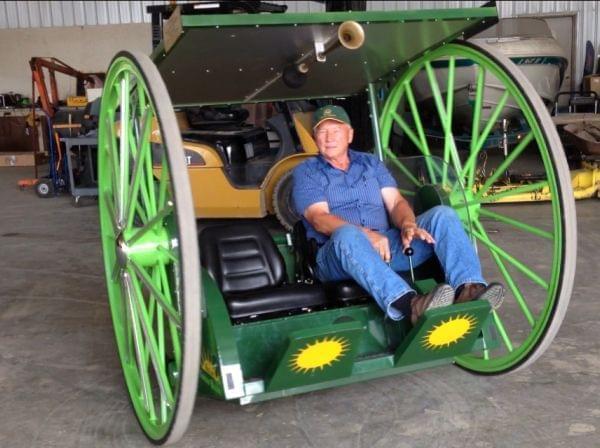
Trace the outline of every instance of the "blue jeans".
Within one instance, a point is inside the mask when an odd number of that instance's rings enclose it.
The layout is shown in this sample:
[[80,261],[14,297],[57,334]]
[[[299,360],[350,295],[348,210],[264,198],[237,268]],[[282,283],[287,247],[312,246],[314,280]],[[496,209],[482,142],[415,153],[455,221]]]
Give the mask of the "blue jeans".
[[[389,241],[392,258],[389,266],[373,248],[365,233],[358,226],[346,225],[337,229],[317,253],[317,276],[322,281],[335,281],[353,279],[371,295],[392,320],[399,320],[405,317],[394,307],[390,306],[395,300],[414,290],[397,272],[410,270],[408,257],[403,254],[400,230],[393,228],[383,233]],[[438,258],[445,275],[446,282],[455,289],[466,283],[486,283],[482,276],[480,263],[473,246],[462,226],[460,219],[452,208],[445,206],[435,206],[417,217],[417,225],[430,233],[437,243],[431,245],[419,239],[413,239],[411,246],[414,250],[413,267],[417,267],[434,255]]]

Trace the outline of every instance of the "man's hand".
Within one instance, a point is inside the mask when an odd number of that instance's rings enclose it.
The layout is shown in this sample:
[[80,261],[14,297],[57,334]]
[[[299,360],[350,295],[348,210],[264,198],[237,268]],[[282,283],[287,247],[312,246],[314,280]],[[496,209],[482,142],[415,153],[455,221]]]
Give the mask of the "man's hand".
[[367,236],[372,245],[375,250],[380,256],[385,263],[390,263],[391,259],[391,253],[389,241],[387,237],[377,232],[368,229],[364,229]]
[[403,249],[407,249],[411,243],[414,238],[418,238],[430,244],[435,244],[435,241],[431,235],[425,230],[416,226],[416,224],[412,224],[410,225],[406,225],[402,227],[401,234],[402,239]]

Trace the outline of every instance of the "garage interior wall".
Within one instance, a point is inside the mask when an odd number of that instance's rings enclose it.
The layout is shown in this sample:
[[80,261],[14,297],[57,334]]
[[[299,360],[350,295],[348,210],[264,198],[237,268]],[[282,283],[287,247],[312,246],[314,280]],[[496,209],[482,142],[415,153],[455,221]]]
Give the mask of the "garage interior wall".
[[[80,71],[105,71],[113,55],[121,49],[138,50],[148,54],[151,50],[150,16],[144,12],[147,5],[168,3],[163,1],[122,1],[118,2],[100,1],[2,1],[0,7],[0,92],[14,91],[30,97],[31,89],[29,59],[34,56],[57,57]],[[499,17],[515,17],[521,15],[538,15],[576,12],[577,16],[577,43],[575,77],[578,83],[583,70],[585,43],[589,39],[598,53],[600,42],[600,1],[497,1]],[[480,1],[367,1],[367,10],[392,10],[475,7],[485,3]],[[274,3],[287,4],[289,12],[320,12],[325,9],[322,3],[310,1],[274,1]],[[59,75],[59,91],[62,97],[74,94],[75,82]]]
[[[108,68],[111,60],[118,50],[134,50],[149,54],[151,50],[151,28],[149,24],[137,24],[94,26],[39,28],[23,28],[7,30],[0,30],[0,57],[3,62],[0,65],[0,93],[13,91],[31,97],[31,72],[28,59],[35,56],[57,58],[76,69],[85,72],[105,72]],[[56,75],[60,100],[76,93],[76,79],[62,74],[58,73]]]

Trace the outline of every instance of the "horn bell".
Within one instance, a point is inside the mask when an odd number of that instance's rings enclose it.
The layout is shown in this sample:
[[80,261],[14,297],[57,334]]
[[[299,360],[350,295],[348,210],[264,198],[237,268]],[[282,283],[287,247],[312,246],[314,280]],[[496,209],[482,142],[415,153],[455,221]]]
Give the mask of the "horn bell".
[[363,27],[359,23],[355,21],[345,21],[339,26],[338,31],[338,38],[341,45],[348,49],[353,50],[360,48],[363,44],[365,39],[365,35]]

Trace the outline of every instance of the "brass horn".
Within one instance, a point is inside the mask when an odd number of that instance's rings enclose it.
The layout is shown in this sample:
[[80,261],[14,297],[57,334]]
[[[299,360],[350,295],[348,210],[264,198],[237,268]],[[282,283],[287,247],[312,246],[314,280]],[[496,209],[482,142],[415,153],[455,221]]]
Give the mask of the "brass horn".
[[337,35],[333,36],[324,43],[315,42],[315,54],[317,61],[322,62],[326,61],[326,55],[340,46],[347,48],[345,49],[355,50],[361,47],[364,42],[365,36],[363,27],[357,22],[353,21],[344,21],[338,28]]
[[345,21],[339,26],[337,35],[339,41],[341,45],[348,49],[353,50],[360,48],[364,44],[365,36],[363,27],[357,22],[353,21]]
[[337,34],[331,37],[325,42],[315,41],[314,51],[307,54],[295,63],[289,65],[284,69],[282,78],[284,83],[291,88],[300,88],[306,81],[310,66],[315,61],[310,61],[310,58],[313,54],[317,62],[326,62],[326,55],[341,46],[347,49],[354,50],[359,48],[363,45],[365,38],[364,28],[358,22],[352,21],[345,21],[338,27]]
[[313,50],[308,52],[294,62],[287,65],[280,74],[269,80],[262,86],[246,97],[244,101],[250,101],[274,83],[281,79],[287,87],[296,89],[301,87],[306,83],[310,67],[315,61],[320,62],[326,62],[326,55],[335,49],[341,46],[350,50],[355,50],[359,48],[364,44],[365,36],[363,27],[357,21],[344,21],[338,28],[337,33],[325,41],[315,41]]

